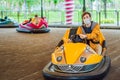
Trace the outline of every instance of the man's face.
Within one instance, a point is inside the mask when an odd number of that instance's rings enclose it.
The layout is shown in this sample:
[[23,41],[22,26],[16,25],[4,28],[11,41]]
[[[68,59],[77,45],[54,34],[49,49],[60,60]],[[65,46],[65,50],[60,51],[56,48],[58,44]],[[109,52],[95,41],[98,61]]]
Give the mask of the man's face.
[[85,14],[83,17],[83,21],[85,25],[86,23],[86,27],[90,27],[91,23],[91,16],[90,18],[89,14]]
[[86,14],[83,16],[83,20],[87,19],[91,19],[92,18],[88,15],[90,14]]

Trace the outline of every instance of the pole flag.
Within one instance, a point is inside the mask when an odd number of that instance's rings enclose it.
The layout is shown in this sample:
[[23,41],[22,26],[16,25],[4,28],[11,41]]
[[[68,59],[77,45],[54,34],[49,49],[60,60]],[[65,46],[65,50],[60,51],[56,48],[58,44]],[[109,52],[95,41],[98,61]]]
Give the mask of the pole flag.
[[74,6],[74,0],[65,0],[65,4],[66,16],[66,25],[69,25],[73,23],[73,18]]

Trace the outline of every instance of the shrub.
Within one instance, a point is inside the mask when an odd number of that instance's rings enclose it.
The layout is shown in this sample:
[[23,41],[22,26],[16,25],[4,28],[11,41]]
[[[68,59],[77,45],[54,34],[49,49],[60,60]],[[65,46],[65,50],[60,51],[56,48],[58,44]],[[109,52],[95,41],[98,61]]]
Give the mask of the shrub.
[[114,23],[114,20],[110,19],[103,19],[102,18],[101,23]]

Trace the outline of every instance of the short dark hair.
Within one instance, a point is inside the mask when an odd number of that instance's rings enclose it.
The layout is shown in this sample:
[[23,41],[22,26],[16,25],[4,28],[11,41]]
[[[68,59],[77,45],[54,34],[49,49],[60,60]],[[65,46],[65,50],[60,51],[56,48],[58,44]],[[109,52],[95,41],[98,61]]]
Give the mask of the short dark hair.
[[84,15],[88,14],[91,18],[91,13],[87,12],[83,12],[82,17],[83,20]]
[[37,13],[35,16],[36,17],[38,17]]

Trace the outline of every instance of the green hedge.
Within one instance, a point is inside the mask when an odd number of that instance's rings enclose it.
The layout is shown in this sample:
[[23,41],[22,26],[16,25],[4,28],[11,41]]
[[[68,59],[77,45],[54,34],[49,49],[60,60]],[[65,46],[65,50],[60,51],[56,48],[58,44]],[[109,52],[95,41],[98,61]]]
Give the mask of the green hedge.
[[105,24],[103,23],[110,23],[108,24],[113,23],[114,23],[114,20],[110,19],[105,19],[101,20],[101,23]]

